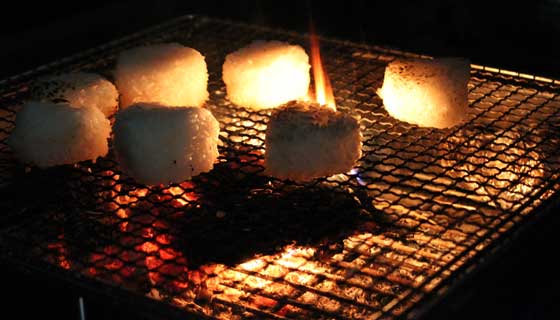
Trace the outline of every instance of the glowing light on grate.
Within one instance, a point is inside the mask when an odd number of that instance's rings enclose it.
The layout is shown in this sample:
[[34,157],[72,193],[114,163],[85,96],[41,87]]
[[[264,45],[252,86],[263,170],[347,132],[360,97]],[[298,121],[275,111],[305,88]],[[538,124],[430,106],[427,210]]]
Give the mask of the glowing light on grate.
[[[466,212],[474,213],[481,212],[487,216],[498,216],[506,210],[514,210],[522,205],[522,201],[535,193],[541,187],[550,168],[546,168],[538,144],[541,140],[530,139],[515,131],[506,131],[486,132],[482,130],[466,129],[427,150],[413,161],[406,162],[397,156],[389,155],[385,161],[375,166],[375,172],[367,172],[360,174],[358,182],[367,185],[373,195],[372,204],[376,209],[410,218],[410,223],[417,225],[419,220],[433,225],[453,223],[454,216],[462,220]],[[437,208],[446,208],[447,215],[438,215]],[[406,220],[399,220],[405,224]],[[390,164],[395,162],[398,166]]]
[[[516,208],[521,205],[520,201],[532,192],[543,183],[546,168],[541,159],[542,157],[536,149],[536,142],[529,141],[516,131],[510,131],[506,133],[501,132],[490,134],[478,134],[473,140],[466,137],[453,137],[452,146],[460,145],[457,154],[452,153],[438,162],[445,168],[448,168],[447,174],[454,182],[459,181],[462,189],[455,190],[455,196],[475,200],[479,202],[486,202],[493,207],[507,210]],[[448,194],[453,194],[453,191],[448,191]],[[476,210],[473,206],[470,210]],[[478,151],[473,153],[473,149]]]

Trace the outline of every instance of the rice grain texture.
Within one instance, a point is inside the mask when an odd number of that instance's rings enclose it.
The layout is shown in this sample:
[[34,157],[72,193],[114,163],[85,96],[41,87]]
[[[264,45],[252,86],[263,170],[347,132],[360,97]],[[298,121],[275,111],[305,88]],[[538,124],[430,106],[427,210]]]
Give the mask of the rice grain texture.
[[267,129],[265,143],[266,147],[265,160],[265,166],[267,174],[280,178],[298,181],[306,181],[311,179],[350,171],[361,155],[361,133],[357,120],[348,115],[318,105],[299,102],[291,102],[273,111]]
[[110,82],[99,75],[91,73],[78,72],[56,75],[43,78],[33,83],[30,89],[31,100],[47,102],[66,102],[73,106],[82,107],[86,106],[98,108],[108,117],[112,115],[117,111],[119,98],[119,94],[115,86]]
[[153,185],[181,182],[199,174],[211,170],[215,161],[219,154],[217,147],[219,131],[219,123],[207,109],[195,107],[171,107],[153,104],[140,103],[118,112],[114,126],[114,145],[117,158],[123,171],[140,183]]
[[17,113],[15,127],[8,139],[8,144],[20,160],[34,164],[40,167],[47,167],[65,164],[72,164],[86,160],[93,160],[108,153],[108,140],[111,130],[110,122],[99,109],[92,107],[76,107],[68,104],[32,101],[24,104],[22,109]]
[[207,90],[208,76],[207,68],[204,56],[196,50],[176,43],[167,43],[135,48],[123,52],[119,55],[115,73],[116,84],[121,96],[121,108],[125,108],[137,102],[154,103],[172,106],[203,106],[209,95]]
[[378,92],[388,113],[393,117],[399,120],[427,127],[444,128],[455,126],[467,118],[468,106],[468,85],[470,65],[467,60],[458,58],[443,58],[431,60],[399,60],[391,62],[386,68],[382,87]]
[[223,68],[223,80],[226,85],[228,98],[234,103],[241,106],[254,109],[264,109],[273,108],[293,100],[301,99],[307,95],[310,81],[309,69],[310,71],[309,58],[304,49],[300,46],[278,41],[256,41],[247,46],[227,55]]

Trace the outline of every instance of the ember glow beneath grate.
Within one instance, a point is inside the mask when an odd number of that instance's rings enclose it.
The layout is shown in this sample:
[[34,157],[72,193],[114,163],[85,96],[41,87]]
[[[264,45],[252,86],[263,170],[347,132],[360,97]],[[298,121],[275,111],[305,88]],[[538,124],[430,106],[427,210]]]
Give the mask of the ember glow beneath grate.
[[[359,119],[363,137],[362,157],[352,171],[302,184],[270,178],[263,174],[264,136],[270,111],[251,111],[229,104],[219,72],[225,55],[257,39],[274,39],[307,46],[307,37],[198,17],[185,17],[156,28],[0,83],[0,169],[4,191],[0,204],[6,213],[1,219],[0,244],[3,259],[95,289],[102,289],[114,299],[137,302],[139,312],[153,312],[144,302],[145,297],[177,317],[176,310],[225,319],[247,317],[289,319],[329,318],[368,319],[418,316],[436,297],[436,293],[461,280],[466,268],[479,266],[480,255],[499,246],[504,238],[544,211],[544,205],[558,198],[560,100],[558,82],[473,66],[469,86],[470,120],[461,126],[443,130],[416,127],[389,117],[375,93],[381,84],[385,64],[404,53],[330,40],[321,40],[323,62],[331,80],[338,109]],[[21,101],[27,97],[28,83],[41,75],[73,70],[96,71],[109,76],[117,52],[140,44],[175,41],[196,48],[206,56],[209,72],[210,109],[221,124],[220,158],[213,170],[190,181],[164,188],[140,186],[122,174],[112,155],[95,163],[41,170],[17,165],[5,143]]]

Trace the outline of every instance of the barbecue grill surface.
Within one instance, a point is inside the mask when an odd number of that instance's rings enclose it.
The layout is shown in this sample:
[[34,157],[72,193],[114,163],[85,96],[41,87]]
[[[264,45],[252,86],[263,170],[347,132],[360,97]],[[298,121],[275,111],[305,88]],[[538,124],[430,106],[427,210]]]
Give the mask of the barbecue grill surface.
[[[558,199],[558,131],[560,98],[557,81],[473,65],[469,86],[470,120],[461,126],[444,130],[422,128],[395,120],[388,116],[375,92],[381,85],[385,64],[398,57],[417,55],[328,39],[321,40],[323,59],[332,82],[339,109],[359,119],[364,138],[363,156],[351,172],[300,184],[267,177],[262,172],[264,133],[270,112],[255,112],[231,105],[226,98],[220,70],[226,54],[256,39],[278,39],[307,46],[306,36],[201,17],[188,16],[7,80],[0,84],[0,170],[2,182],[0,245],[2,258],[14,264],[39,271],[124,301],[133,301],[150,313],[180,316],[186,313],[226,318],[231,316],[281,318],[371,318],[421,315],[446,292],[462,281],[469,270],[479,267],[483,257],[498,249],[509,236],[546,211]],[[137,45],[173,41],[196,48],[205,55],[210,75],[208,107],[221,123],[220,159],[212,171],[187,182],[166,187],[144,187],[122,174],[112,155],[100,160],[44,170],[27,167],[16,162],[5,142],[30,82],[43,75],[77,70],[99,72],[110,79],[116,53]]]

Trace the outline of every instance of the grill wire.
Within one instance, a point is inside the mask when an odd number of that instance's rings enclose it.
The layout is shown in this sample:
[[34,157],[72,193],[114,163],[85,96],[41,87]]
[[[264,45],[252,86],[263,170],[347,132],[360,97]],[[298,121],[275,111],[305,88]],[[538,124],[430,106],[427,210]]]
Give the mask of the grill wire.
[[[270,112],[255,112],[229,104],[221,78],[221,68],[225,55],[257,39],[282,40],[307,46],[305,36],[201,17],[188,16],[2,82],[0,88],[0,172],[2,179],[0,246],[3,258],[73,281],[87,288],[102,288],[114,296],[139,302],[146,297],[163,302],[167,309],[226,319],[241,317],[288,319],[330,318],[367,319],[418,316],[423,308],[436,298],[437,292],[460,280],[465,268],[478,266],[480,254],[498,246],[506,234],[521,227],[558,196],[559,87],[557,82],[473,65],[469,85],[470,121],[458,127],[442,130],[417,127],[388,117],[375,91],[381,84],[385,65],[396,57],[415,55],[328,39],[321,40],[323,61],[331,80],[339,109],[359,119],[363,136],[363,156],[351,172],[300,184],[267,177],[262,172],[264,133]],[[197,49],[205,55],[210,74],[208,107],[221,123],[220,157],[213,170],[190,181],[164,188],[139,185],[121,173],[111,154],[101,160],[43,170],[25,166],[14,160],[4,140],[14,126],[15,114],[26,96],[28,83],[42,75],[79,70],[99,72],[111,79],[115,54],[126,48],[144,44],[175,41]]]

